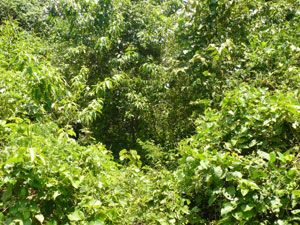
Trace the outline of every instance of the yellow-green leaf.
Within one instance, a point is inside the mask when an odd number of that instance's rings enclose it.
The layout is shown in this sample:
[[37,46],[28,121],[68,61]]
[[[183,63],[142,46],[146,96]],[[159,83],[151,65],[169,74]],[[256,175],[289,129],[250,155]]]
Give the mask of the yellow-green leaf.
[[34,162],[36,156],[36,152],[34,148],[30,147],[32,148],[29,148],[30,158],[31,158],[31,162]]
[[35,218],[42,224],[44,220],[44,216],[41,214],[37,214],[39,215],[35,215]]

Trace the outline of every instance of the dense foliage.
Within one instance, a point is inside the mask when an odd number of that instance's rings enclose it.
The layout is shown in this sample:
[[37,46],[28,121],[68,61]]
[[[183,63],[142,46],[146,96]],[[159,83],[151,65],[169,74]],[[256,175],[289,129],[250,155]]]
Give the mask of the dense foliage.
[[141,225],[162,224],[300,224],[300,104],[299,100],[300,44],[300,3],[296,0],[251,1],[243,0],[58,0],[0,0],[0,224],[48,224],[88,224],[93,225],[116,224]]

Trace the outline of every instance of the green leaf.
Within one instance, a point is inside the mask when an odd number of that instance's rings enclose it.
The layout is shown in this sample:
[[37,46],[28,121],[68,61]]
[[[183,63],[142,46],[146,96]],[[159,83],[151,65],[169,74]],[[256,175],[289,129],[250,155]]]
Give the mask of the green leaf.
[[34,74],[33,73],[32,67],[27,67],[26,72],[30,75]]
[[276,160],[276,153],[275,152],[271,152],[269,155],[270,161],[272,163],[274,163]]
[[235,212],[235,214],[234,212],[232,216],[237,219],[237,220],[242,221],[242,220],[244,217],[242,212]]
[[86,224],[91,225],[105,225],[105,222],[104,222],[100,220],[95,220],[97,221],[92,221]]
[[213,203],[217,198],[218,197],[214,194],[213,193],[210,197],[208,203],[210,207]]
[[84,213],[81,211],[77,209],[74,211],[74,212],[68,215],[67,215],[70,220],[73,221],[79,221],[84,219]]
[[241,176],[243,176],[241,172],[237,171],[235,171],[231,173],[234,178],[238,178],[239,179],[243,177]]
[[[14,224],[18,223],[16,224],[20,225],[26,225],[28,224],[24,224],[23,218],[22,220],[20,219],[16,219],[12,221],[15,222]],[[10,222],[10,224],[11,224],[11,223]]]
[[41,155],[36,156],[38,157],[39,161],[40,163],[41,161],[41,164],[45,166],[46,164],[46,162],[43,156]]
[[255,205],[253,204],[243,204],[241,207],[241,209],[244,211],[242,212],[246,212],[249,211],[253,209]]
[[[22,123],[24,120],[21,118],[13,116],[13,117],[8,118],[8,120],[13,121],[14,121],[18,124]],[[8,123],[7,125],[9,125]]]
[[97,213],[95,217],[96,220],[99,221],[105,221],[107,217],[102,211],[101,211]]
[[55,191],[52,197],[53,197],[54,200],[60,195],[62,194],[58,191]]
[[78,189],[80,185],[84,179],[85,177],[84,176],[80,176],[79,179],[74,180],[71,176],[70,179],[71,182],[73,187],[77,189]]
[[76,137],[76,133],[71,129],[70,129],[68,130],[67,131],[68,135],[71,136]]
[[285,163],[286,162],[286,158],[285,157],[282,153],[278,152],[276,152],[279,157],[279,160]]
[[52,221],[49,221],[45,224],[48,225],[58,225],[58,223],[54,220],[50,220]]
[[92,200],[90,201],[86,204],[82,207],[91,208],[100,208],[101,204],[102,203],[98,200]]
[[190,211],[188,207],[188,206],[185,205],[185,206],[181,208],[181,210],[183,213],[188,215],[189,213],[190,215]]
[[215,167],[214,170],[214,174],[219,178],[221,178],[223,174],[223,171],[221,167],[219,166],[217,167]]
[[235,197],[236,190],[235,192],[235,187],[233,186],[229,186],[231,187],[226,188],[227,193],[233,197],[234,195]]
[[25,188],[23,188],[25,187],[21,188],[20,195],[22,196],[26,196],[27,192]]
[[253,139],[248,146],[249,148],[254,147],[257,143],[258,142],[254,139]]
[[111,209],[107,211],[106,210],[106,214],[111,221],[114,221],[117,216],[117,214],[115,210]]
[[292,168],[287,172],[289,173],[287,173],[289,177],[293,177],[297,171],[297,168]]
[[221,209],[221,214],[222,216],[229,213],[229,212],[233,211],[236,207],[236,205],[232,205],[231,203],[225,203],[224,207]]
[[282,205],[280,200],[276,195],[272,201],[271,199],[271,207],[273,210],[280,209],[278,208],[282,207]]
[[245,196],[248,194],[249,190],[250,189],[244,188],[241,189],[241,193],[244,197]]
[[258,152],[257,150],[258,155],[262,158],[266,159],[266,160],[270,161],[270,155],[267,153],[259,150]]
[[5,192],[3,192],[1,199],[3,201],[7,201],[12,195],[12,188],[10,185]]
[[253,190],[260,190],[260,189],[256,183],[250,180],[245,179],[241,179],[240,182],[240,183],[244,184],[249,187]]
[[31,157],[31,162],[34,162],[36,155],[36,150],[35,149],[31,147],[30,149],[29,147],[30,159]]
[[44,220],[44,216],[41,214],[37,214],[39,215],[35,215],[35,218],[42,224]]
[[111,81],[110,80],[106,80],[105,83],[106,88],[108,89],[112,89],[113,86]]
[[300,214],[300,209],[295,209],[297,210],[292,210],[291,213],[295,215],[296,214]]
[[295,196],[300,197],[300,190],[296,190],[292,191],[292,194]]
[[4,165],[12,163],[18,163],[23,161],[23,158],[21,157],[12,157],[14,158],[9,158],[4,164]]
[[126,149],[124,149],[120,151],[119,154],[120,157],[119,157],[122,162],[123,160],[128,158],[128,154],[127,156],[128,153]]

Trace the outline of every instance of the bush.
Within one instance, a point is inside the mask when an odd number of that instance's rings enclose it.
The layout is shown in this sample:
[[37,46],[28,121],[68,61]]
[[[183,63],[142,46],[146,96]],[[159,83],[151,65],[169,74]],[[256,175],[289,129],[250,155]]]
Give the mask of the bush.
[[185,202],[178,194],[176,182],[172,173],[166,170],[158,171],[148,168],[146,173],[134,163],[123,167],[112,160],[111,153],[100,144],[86,147],[81,146],[73,139],[69,137],[75,135],[71,129],[66,130],[60,129],[54,123],[40,124],[33,124],[20,118],[15,118],[10,123],[2,120],[0,130],[4,145],[0,150],[0,166],[1,170],[0,185],[1,202],[0,207],[0,220],[5,224],[53,224],[159,224],[185,224],[186,220],[183,215],[188,212]]
[[299,104],[294,93],[271,93],[263,89],[256,89],[246,85],[227,94],[221,103],[220,110],[207,110],[205,115],[198,120],[197,134],[183,142],[180,149],[182,157],[177,175],[180,180],[181,191],[191,200],[190,208],[191,210],[190,221],[196,224],[207,222],[217,221],[222,224],[289,224],[299,220],[299,206],[300,201],[299,182],[300,178],[299,167],[299,129],[298,125],[300,119]]

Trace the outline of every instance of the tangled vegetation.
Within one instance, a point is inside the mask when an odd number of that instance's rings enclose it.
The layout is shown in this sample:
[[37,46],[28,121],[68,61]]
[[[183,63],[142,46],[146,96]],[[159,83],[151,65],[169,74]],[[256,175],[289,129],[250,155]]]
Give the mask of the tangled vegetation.
[[0,225],[58,224],[119,225],[263,224],[292,225],[300,224],[300,56],[300,2],[296,0],[111,0],[0,0]]

